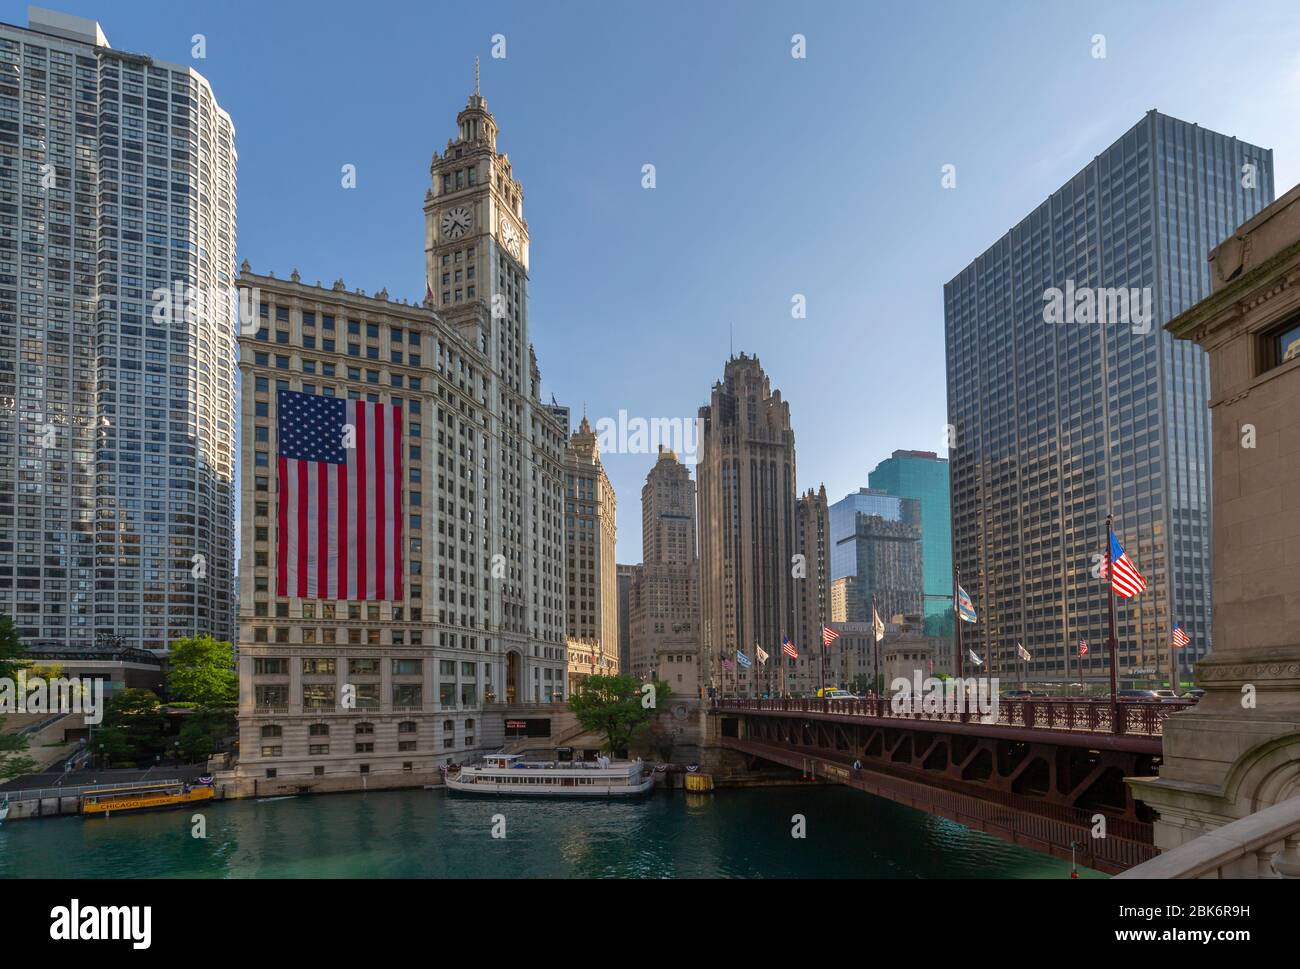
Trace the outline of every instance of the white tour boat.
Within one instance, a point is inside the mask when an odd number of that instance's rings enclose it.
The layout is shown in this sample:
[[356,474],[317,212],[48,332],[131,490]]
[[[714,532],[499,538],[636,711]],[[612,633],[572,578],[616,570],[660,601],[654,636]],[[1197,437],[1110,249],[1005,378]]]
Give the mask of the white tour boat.
[[482,764],[462,767],[458,773],[448,773],[444,782],[450,791],[476,795],[576,797],[623,797],[645,795],[654,785],[654,775],[645,769],[641,761],[614,761],[604,756],[593,762],[528,762],[520,754],[492,754],[484,756]]

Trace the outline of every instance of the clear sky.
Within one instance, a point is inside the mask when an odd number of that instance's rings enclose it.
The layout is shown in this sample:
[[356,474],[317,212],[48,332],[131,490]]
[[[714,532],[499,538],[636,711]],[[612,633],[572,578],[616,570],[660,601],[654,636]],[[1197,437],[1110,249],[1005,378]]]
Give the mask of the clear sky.
[[[1151,108],[1273,149],[1279,195],[1300,179],[1300,9],[1295,2],[863,2],[440,2],[45,0],[44,6],[99,20],[114,47],[196,66],[235,121],[239,166],[238,251],[259,271],[273,270],[416,299],[424,297],[423,202],[431,151],[444,147],[473,83],[473,56],[483,57],[482,86],[523,189],[531,240],[531,326],[545,391],[589,416],[690,417],[706,401],[730,348],[755,353],[792,406],[801,489],[825,483],[832,501],[867,483],[868,470],[897,447],[942,451],[945,416],[942,285]],[[604,459],[619,499],[619,561],[640,562],[640,489],[654,456],[613,454]],[[25,26],[26,4],[2,0],[0,19]],[[357,165],[357,189],[340,187],[343,164]],[[942,165],[956,165],[956,189],[941,188]],[[206,35],[206,59],[190,58],[195,33]],[[807,319],[790,316],[795,294],[807,298]],[[491,58],[494,34],[506,35],[506,58]],[[656,165],[656,188],[641,187],[644,164]],[[806,36],[806,58],[790,56],[795,33]],[[1105,59],[1093,57],[1095,34],[1105,35]]]

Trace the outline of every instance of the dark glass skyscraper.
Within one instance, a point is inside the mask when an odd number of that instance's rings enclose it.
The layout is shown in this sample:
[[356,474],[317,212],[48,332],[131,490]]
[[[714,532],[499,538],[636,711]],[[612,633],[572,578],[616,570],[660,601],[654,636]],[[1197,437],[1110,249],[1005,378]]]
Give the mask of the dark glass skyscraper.
[[[1104,675],[1108,590],[1098,571],[1106,514],[1114,513],[1116,534],[1149,583],[1145,594],[1117,602],[1120,673],[1143,678],[1147,669],[1167,673],[1171,625],[1179,622],[1193,640],[1183,662],[1210,651],[1210,459],[1207,361],[1199,346],[1171,339],[1162,324],[1209,293],[1208,251],[1274,198],[1272,152],[1152,111],[944,287],[954,556],[980,620],[965,630],[966,643],[990,660],[993,674],[1012,670],[1017,641],[1031,651],[1030,676]],[[1087,658],[1077,657],[1080,639],[1091,644]]]

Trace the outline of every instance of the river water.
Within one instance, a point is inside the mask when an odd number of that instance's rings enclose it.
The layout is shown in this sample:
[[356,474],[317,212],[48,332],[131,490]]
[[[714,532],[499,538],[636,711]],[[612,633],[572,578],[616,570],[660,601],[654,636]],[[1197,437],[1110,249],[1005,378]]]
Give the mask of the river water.
[[[1007,844],[951,822],[843,787],[812,786],[721,790],[707,795],[665,791],[635,802],[470,799],[450,796],[444,789],[309,796],[279,800],[211,802],[200,809],[207,837],[195,837],[195,810],[181,810],[93,819],[72,817],[10,822],[0,827],[0,877],[109,878],[186,877],[211,878],[478,878],[673,878],[850,877],[873,878],[1069,878],[1069,863]],[[793,837],[801,814],[804,837]],[[1082,868],[1079,877],[1105,877]]]

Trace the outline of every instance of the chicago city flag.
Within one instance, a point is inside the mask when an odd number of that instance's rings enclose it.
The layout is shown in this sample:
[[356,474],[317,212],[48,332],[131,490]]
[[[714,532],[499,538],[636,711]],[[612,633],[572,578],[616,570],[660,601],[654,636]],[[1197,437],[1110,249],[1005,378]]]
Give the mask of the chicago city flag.
[[965,621],[973,623],[977,622],[977,615],[971,599],[964,589],[958,586],[958,610],[960,618]]
[[277,400],[278,480],[277,595],[313,599],[366,600],[397,600],[403,598],[402,507],[403,424],[401,407],[280,390]]

